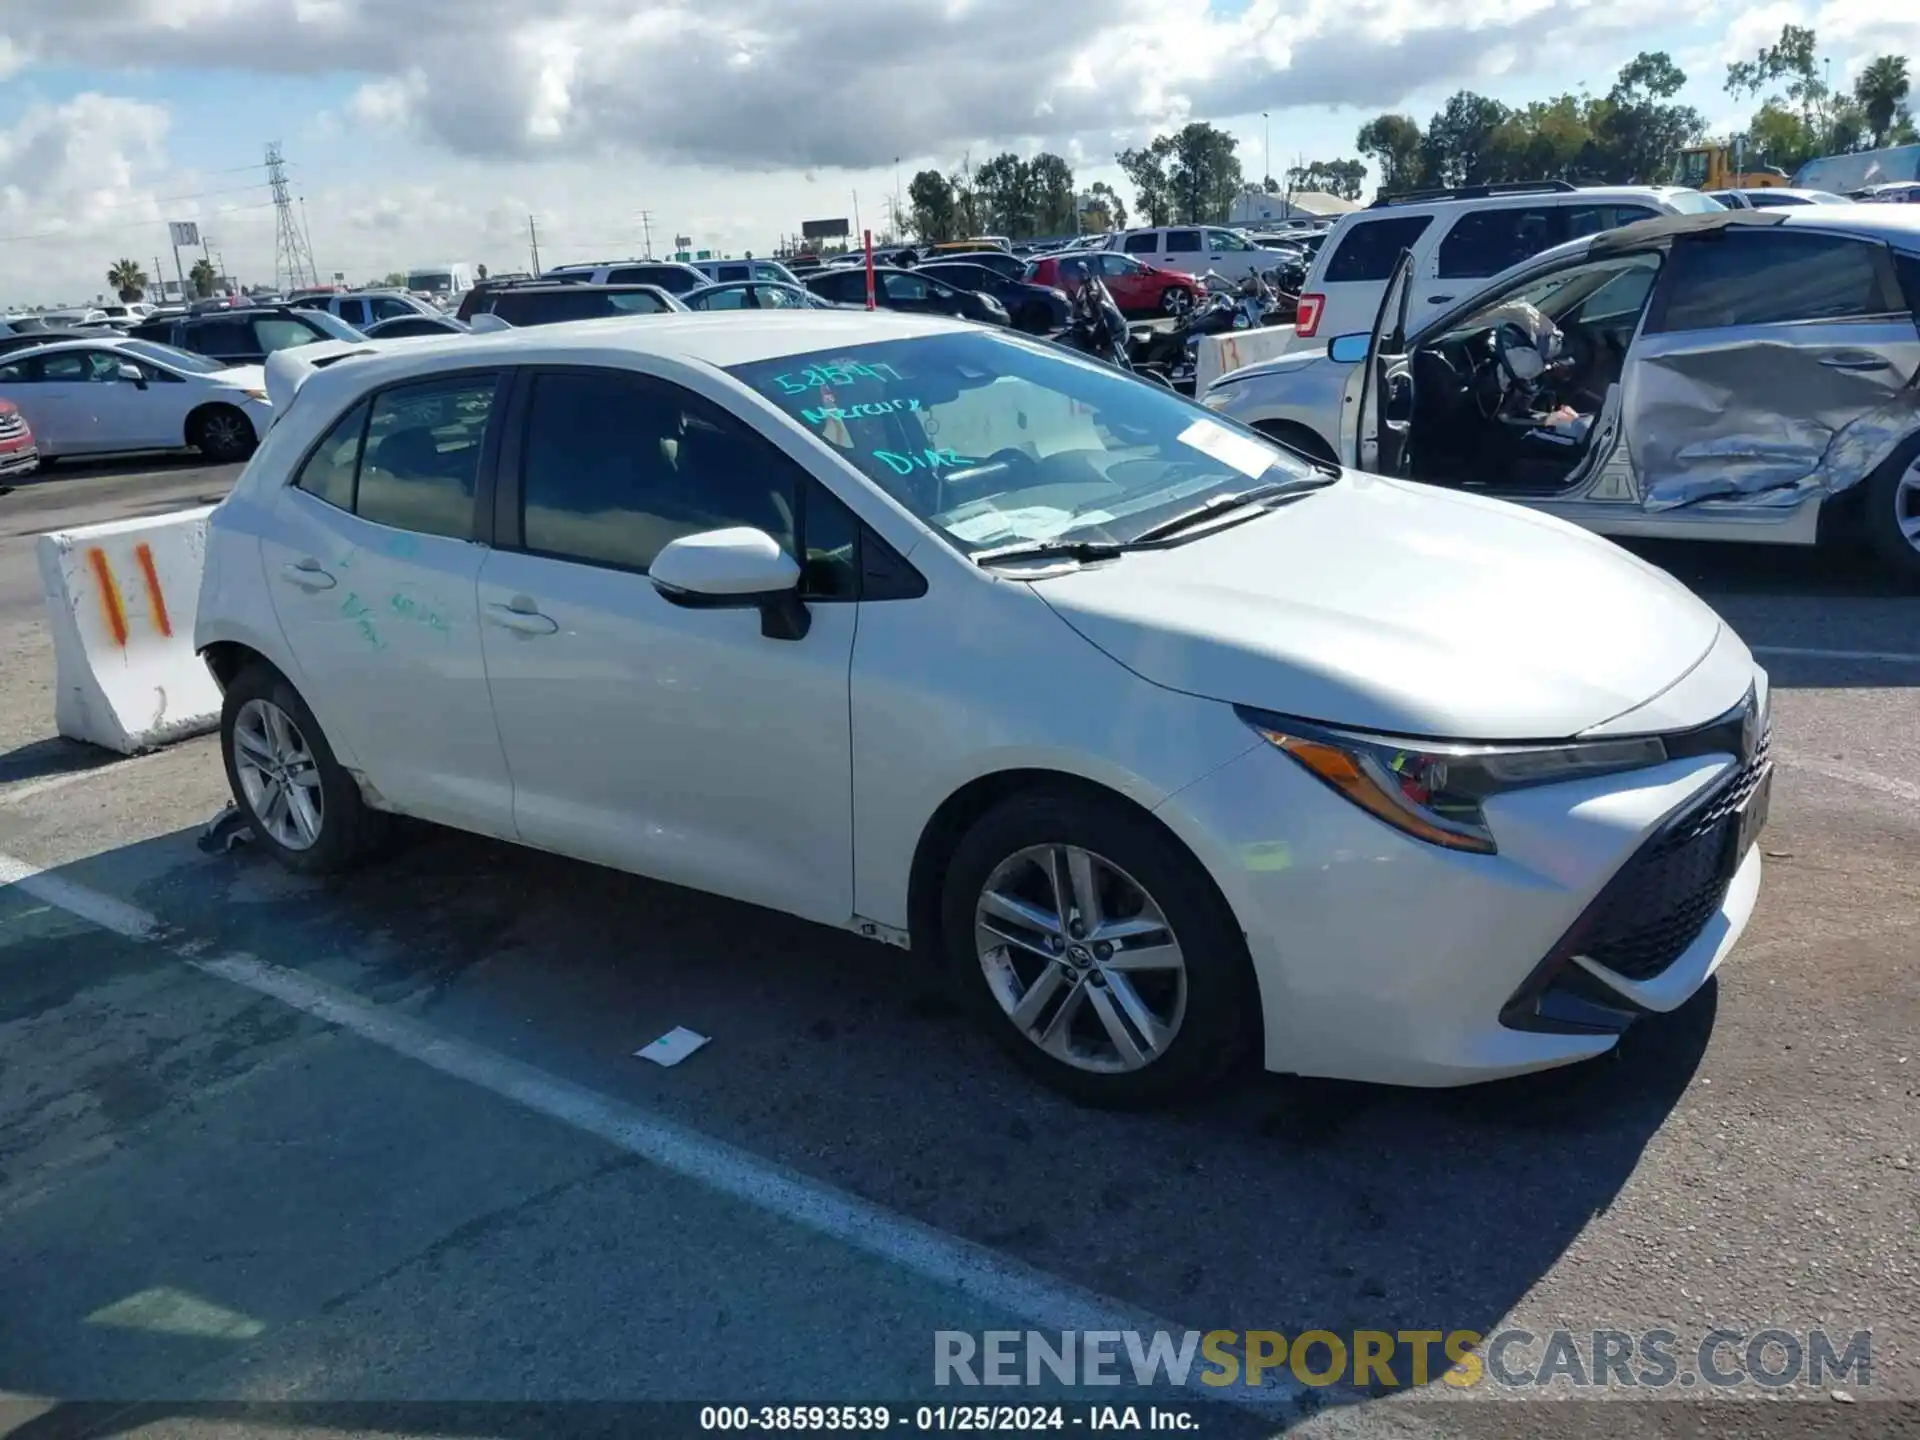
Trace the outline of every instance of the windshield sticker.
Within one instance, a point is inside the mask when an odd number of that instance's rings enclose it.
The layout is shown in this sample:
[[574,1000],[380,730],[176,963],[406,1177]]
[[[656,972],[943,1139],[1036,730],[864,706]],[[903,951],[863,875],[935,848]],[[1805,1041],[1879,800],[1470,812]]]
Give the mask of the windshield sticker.
[[774,376],[774,382],[783,393],[790,395],[806,394],[832,387],[848,385],[861,381],[900,380],[904,379],[890,363],[870,364],[862,362],[810,366],[806,370]]
[[1103,524],[1114,518],[1105,512],[1077,513],[1051,506],[1030,506],[1007,510],[989,509],[947,523],[945,528],[958,539],[971,544],[983,544],[1027,540],[1046,540],[1068,529]]
[[881,402],[866,403],[844,407],[824,407],[803,409],[800,414],[807,423],[820,425],[830,420],[844,421],[853,419],[877,417],[900,411],[920,411],[919,399],[905,398]]
[[1228,466],[1249,478],[1257,478],[1274,464],[1274,456],[1266,446],[1250,437],[1240,435],[1216,422],[1204,419],[1195,422],[1178,436],[1179,441]]
[[961,456],[951,449],[926,448],[917,454],[906,455],[886,450],[874,450],[873,456],[884,463],[898,475],[908,475],[917,470],[931,471],[950,468],[956,469],[981,463],[976,460]]

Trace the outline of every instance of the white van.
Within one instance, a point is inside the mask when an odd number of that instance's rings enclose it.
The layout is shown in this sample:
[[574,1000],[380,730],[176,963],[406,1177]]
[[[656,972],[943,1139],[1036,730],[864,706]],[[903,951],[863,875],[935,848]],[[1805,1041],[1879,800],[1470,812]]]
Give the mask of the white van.
[[1123,252],[1146,264],[1197,276],[1213,271],[1230,280],[1238,281],[1253,273],[1270,270],[1285,257],[1275,251],[1261,247],[1243,232],[1232,227],[1191,225],[1128,230],[1109,237],[1104,248]]
[[476,278],[475,267],[471,262],[447,262],[418,267],[408,272],[404,288],[409,292],[431,296],[441,304],[451,304],[474,286]]
[[1725,207],[1695,190],[1669,186],[1576,187],[1562,180],[1414,192],[1377,199],[1369,208],[1342,216],[1318,252],[1300,296],[1295,329],[1287,348],[1372,328],[1385,286],[1402,251],[1412,250],[1414,262],[1410,316],[1419,316],[1476,288],[1478,282],[1564,242],[1660,215],[1713,212]]

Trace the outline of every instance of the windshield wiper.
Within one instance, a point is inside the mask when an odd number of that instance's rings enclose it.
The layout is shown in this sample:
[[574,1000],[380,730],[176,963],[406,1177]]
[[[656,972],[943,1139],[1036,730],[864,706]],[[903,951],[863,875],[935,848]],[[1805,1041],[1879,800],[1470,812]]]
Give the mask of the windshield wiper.
[[1307,481],[1294,477],[1288,480],[1259,485],[1246,490],[1212,497],[1191,509],[1179,513],[1139,533],[1128,542],[1129,547],[1136,547],[1169,538],[1210,522],[1221,521],[1243,509],[1250,513],[1236,517],[1236,521],[1252,518],[1261,502],[1300,494],[1330,482],[1322,480]]
[[1070,559],[1086,563],[1118,558],[1127,547],[1116,542],[1093,541],[1034,540],[1015,542],[978,551],[971,556],[976,564],[983,566],[1006,560],[1029,560]]

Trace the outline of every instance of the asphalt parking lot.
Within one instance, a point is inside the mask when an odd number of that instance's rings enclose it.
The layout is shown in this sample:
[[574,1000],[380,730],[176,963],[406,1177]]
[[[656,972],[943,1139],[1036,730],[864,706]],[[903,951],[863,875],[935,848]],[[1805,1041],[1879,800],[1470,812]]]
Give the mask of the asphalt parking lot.
[[[1440,1094],[1257,1076],[1204,1107],[1145,1115],[1085,1113],[1024,1081],[900,953],[763,912],[474,838],[419,832],[378,868],[332,884],[296,880],[245,849],[209,855],[195,841],[226,795],[212,737],[125,762],[57,739],[32,537],[44,530],[216,500],[235,472],[152,461],[57,470],[0,500],[0,903],[0,1435],[232,1434],[233,1419],[192,1402],[255,1402],[246,1433],[314,1433],[307,1402],[360,1402],[329,1414],[329,1433],[536,1434],[528,1403],[657,1401],[941,1403],[1032,1398],[933,1386],[934,1332],[1182,1327],[1244,1331],[1674,1331],[1683,1362],[1713,1330],[1871,1333],[1871,1374],[1825,1384],[1609,1390],[1610,1404],[1554,1411],[1553,1434],[1674,1434],[1679,1413],[1735,1433],[1889,1434],[1914,1425],[1920,1390],[1920,773],[1920,597],[1894,593],[1854,555],[1642,546],[1716,604],[1773,672],[1778,770],[1760,911],[1723,975],[1681,1013],[1629,1034],[1615,1056],[1559,1074]],[[1226,1425],[1332,1434],[1540,1434],[1542,1412],[1433,1386],[1376,1399],[1282,1386],[1270,1411],[1193,1407]],[[714,1038],[683,1066],[660,1070],[632,1052],[677,1024]],[[514,1402],[439,1419],[382,1403]],[[599,1412],[568,1411],[552,1433],[580,1433]]]

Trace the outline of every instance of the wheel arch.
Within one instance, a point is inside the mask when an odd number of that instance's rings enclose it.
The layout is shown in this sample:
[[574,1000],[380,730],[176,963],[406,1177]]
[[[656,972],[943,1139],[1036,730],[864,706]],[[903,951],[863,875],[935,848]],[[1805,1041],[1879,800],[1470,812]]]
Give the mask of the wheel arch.
[[936,807],[921,830],[909,869],[907,905],[909,936],[915,952],[935,964],[939,959],[941,884],[956,847],[973,824],[994,807],[1015,796],[1045,791],[1077,797],[1093,803],[1120,807],[1150,825],[1192,860],[1238,928],[1242,928],[1237,912],[1208,867],[1187,839],[1148,806],[1110,785],[1067,771],[1028,766],[997,770],[980,775],[959,786]]
[[1269,418],[1253,422],[1252,427],[1275,441],[1315,459],[1338,464],[1338,456],[1334,445],[1310,426],[1300,421],[1281,418]]

